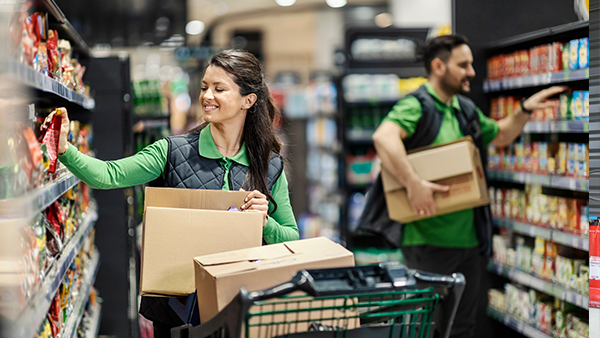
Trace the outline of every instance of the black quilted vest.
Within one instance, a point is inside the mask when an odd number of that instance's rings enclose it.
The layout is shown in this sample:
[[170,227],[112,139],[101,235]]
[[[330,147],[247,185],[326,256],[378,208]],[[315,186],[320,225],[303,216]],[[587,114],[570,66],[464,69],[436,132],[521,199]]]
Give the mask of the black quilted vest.
[[[177,188],[221,190],[224,184],[224,179],[228,179],[230,190],[236,191],[243,187],[248,190],[245,186],[245,180],[248,168],[233,161],[229,170],[229,176],[225,178],[225,168],[220,159],[211,159],[203,157],[199,154],[199,140],[200,130],[192,133],[167,138],[168,144],[167,162],[165,170],[165,177],[155,181],[150,185]],[[140,313],[149,320],[173,327],[185,324],[172,309],[168,303],[169,297],[152,297],[142,296],[140,307]],[[283,170],[283,158],[273,153],[269,163],[267,183],[270,192],[274,184],[280,176]]]
[[[380,174],[367,194],[364,211],[360,218],[357,230],[369,232],[383,237],[390,246],[398,247],[402,240],[402,224],[389,219]],[[422,108],[422,115],[416,127],[414,134],[403,142],[407,151],[430,145],[434,141],[438,134],[444,117],[442,113],[438,111],[433,98],[423,85],[410,95],[418,99]],[[480,153],[485,154],[479,117],[475,104],[469,99],[461,95],[457,95],[461,110],[454,112],[464,136],[471,136]],[[491,241],[492,235],[492,219],[490,206],[474,207],[474,224],[482,255],[489,257],[492,251]]]

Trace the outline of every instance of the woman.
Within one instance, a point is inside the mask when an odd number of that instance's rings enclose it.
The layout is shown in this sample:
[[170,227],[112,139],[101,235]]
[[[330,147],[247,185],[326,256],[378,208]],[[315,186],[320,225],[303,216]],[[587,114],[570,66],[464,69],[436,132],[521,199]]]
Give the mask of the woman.
[[[133,156],[115,161],[103,161],[86,156],[66,141],[69,131],[69,120],[64,108],[59,145],[59,160],[76,176],[92,188],[99,189],[121,188],[145,183],[158,179],[167,187],[200,189],[245,190],[249,191],[242,211],[262,213],[265,217],[263,228],[263,239],[268,244],[299,239],[298,230],[290,204],[288,186],[280,153],[281,146],[276,136],[272,123],[275,116],[279,112],[265,83],[259,61],[250,53],[239,50],[225,50],[213,56],[205,70],[199,101],[204,114],[204,123],[190,133],[157,141]],[[140,313],[154,322],[155,337],[170,337],[170,328],[184,324],[169,306],[167,298],[142,297]]]

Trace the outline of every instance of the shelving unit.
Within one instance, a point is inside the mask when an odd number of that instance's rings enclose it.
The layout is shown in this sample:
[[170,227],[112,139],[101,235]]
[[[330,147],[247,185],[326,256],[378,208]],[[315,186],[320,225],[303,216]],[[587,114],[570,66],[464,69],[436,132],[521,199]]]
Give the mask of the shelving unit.
[[0,72],[9,75],[15,82],[33,89],[48,93],[66,100],[88,110],[93,110],[95,107],[95,99],[80,94],[68,88],[54,79],[47,76],[27,65],[12,61],[3,64]]
[[548,240],[570,247],[585,251],[589,251],[589,239],[590,238],[567,233],[557,230],[538,226],[511,220],[500,218],[494,218],[495,225],[504,228],[510,229],[518,233],[532,237],[539,237]]
[[[88,209],[80,215],[81,219],[70,238],[65,239],[60,252],[55,256],[50,266],[44,271],[43,276],[30,290],[22,304],[15,305],[9,304],[8,310],[15,314],[7,324],[8,336],[25,338],[34,337],[45,320],[54,299],[81,249],[85,246],[86,241],[99,218],[99,209],[95,199],[89,200]],[[9,123],[27,121],[32,125],[37,112],[43,114],[45,108],[67,107],[71,120],[91,124],[97,110],[97,101],[93,98],[71,89],[54,79],[15,59],[0,61],[0,72],[8,79],[11,86],[9,90],[14,90],[17,98],[11,107],[18,108],[11,112]],[[17,196],[11,196],[0,201],[0,218],[26,223],[47,210],[53,203],[81,181],[65,168],[61,168],[54,174],[45,174],[44,183],[36,182],[39,186],[33,190]],[[87,70],[84,76],[86,85],[90,84],[96,94],[96,87],[88,82],[89,74],[99,71],[92,57],[90,49],[66,18],[54,0],[31,0],[27,15],[37,12],[47,13],[48,29],[57,30],[59,39],[69,40],[73,55]],[[61,337],[77,337],[77,327],[81,321],[90,290],[96,279],[100,263],[100,252],[94,247],[91,256],[79,277],[80,289],[72,294],[74,304],[61,330]],[[99,321],[101,308],[99,306],[95,314]],[[106,68],[102,68],[103,73],[107,73]],[[12,15],[18,15],[23,13],[16,12]],[[28,110],[29,116],[25,115]]]
[[525,126],[523,130],[524,133],[589,133],[589,122],[585,121],[554,121],[550,122],[528,122]]
[[[588,86],[589,68],[570,70],[495,80],[484,80],[483,89],[487,99],[501,95],[527,96],[542,88],[560,84],[579,90]],[[589,22],[576,22],[519,35],[487,44],[484,53],[488,57],[508,53],[558,41],[564,42],[589,36]],[[488,170],[488,178],[495,187],[507,186],[503,182],[542,186],[545,190],[544,194],[555,194],[565,197],[582,199],[582,193],[589,193],[590,183],[588,178],[547,175],[497,170]],[[541,279],[529,273],[510,267],[489,263],[488,270],[492,273],[577,306],[585,310],[589,310],[589,297],[567,288]],[[587,136],[591,124],[586,120],[549,121],[547,122],[528,122],[523,129],[525,140],[545,140],[555,142],[566,142],[589,143]],[[589,238],[561,231],[503,218],[495,218],[494,222],[497,227],[510,229],[516,233],[535,238],[538,237],[565,246],[589,252]],[[493,308],[488,308],[488,316],[528,337],[551,337],[535,328]]]
[[552,338],[552,336],[544,333],[538,330],[530,325],[523,322],[509,315],[491,307],[488,307],[487,312],[490,317],[500,322],[518,332],[527,337],[534,338]]
[[566,288],[562,286],[543,280],[532,275],[514,268],[492,263],[488,263],[488,270],[500,276],[502,276],[526,286],[555,297],[587,310],[589,307],[589,301],[588,296]]
[[77,329],[84,315],[84,307],[88,300],[90,291],[98,272],[100,264],[100,255],[96,250],[91,259],[89,264],[85,269],[86,271],[85,276],[80,289],[77,295],[77,299],[73,307],[70,315],[64,323],[61,333],[61,338],[66,338],[77,337]]
[[499,79],[500,80],[486,80],[484,83],[484,92],[488,93],[509,90],[532,87],[542,86],[554,84],[560,84],[578,81],[584,81],[589,79],[589,68],[584,69],[570,70],[520,77]]
[[587,192],[589,188],[589,180],[584,178],[578,178],[559,176],[542,175],[526,173],[506,171],[502,171],[488,170],[488,179],[493,180],[525,184],[534,184],[541,185],[546,187],[576,191]]
[[49,24],[51,29],[56,29],[58,32],[60,37],[68,39],[71,43],[73,49],[85,57],[90,57],[91,51],[86,43],[71,24],[64,14],[57,5],[54,0],[33,0],[33,8],[38,11],[49,12]]
[[102,307],[101,302],[97,302],[95,306],[93,307],[92,308],[91,312],[91,316],[89,319],[89,325],[86,331],[85,336],[85,337],[90,338],[97,337],[100,325],[101,315],[101,311]]
[[32,337],[39,327],[45,318],[51,304],[52,300],[65,276],[68,269],[77,255],[83,244],[83,242],[93,227],[97,219],[97,214],[95,205],[90,207],[84,219],[69,241],[64,247],[59,257],[49,269],[40,285],[36,287],[37,291],[29,300],[26,307],[19,317],[19,321],[15,324],[18,329],[16,337]]
[[392,43],[399,41],[406,43],[410,41],[420,43],[426,41],[429,29],[387,28],[383,29],[375,28],[356,28],[347,28],[345,35],[345,53],[348,60],[344,66],[344,73],[338,80],[338,109],[342,118],[340,126],[342,134],[343,167],[341,171],[342,179],[342,188],[345,193],[344,200],[344,214],[341,221],[343,238],[348,248],[358,248],[365,246],[385,247],[384,243],[378,243],[374,237],[353,233],[358,209],[354,198],[367,192],[373,182],[358,183],[352,182],[349,176],[349,171],[352,165],[359,163],[360,167],[365,167],[359,157],[368,154],[365,160],[365,165],[373,159],[371,155],[374,151],[372,139],[372,135],[379,122],[400,99],[403,94],[398,91],[399,95],[391,93],[377,93],[381,96],[367,97],[355,94],[363,92],[350,88],[345,88],[343,83],[348,83],[348,76],[367,75],[373,76],[388,75],[394,75],[401,79],[426,76],[426,71],[424,65],[407,53],[395,60],[385,59],[378,59],[376,55],[365,60],[365,56],[357,57],[352,54],[357,51],[352,48],[353,44],[360,39],[378,39]]
[[43,211],[62,195],[78,183],[79,179],[69,172],[64,176],[37,189],[21,197],[9,199],[0,200],[0,216],[11,219],[16,218],[22,218],[29,219]]

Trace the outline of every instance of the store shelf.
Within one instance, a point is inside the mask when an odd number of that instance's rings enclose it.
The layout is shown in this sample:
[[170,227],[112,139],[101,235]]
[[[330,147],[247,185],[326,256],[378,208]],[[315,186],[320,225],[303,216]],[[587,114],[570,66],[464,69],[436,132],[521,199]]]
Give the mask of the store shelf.
[[28,219],[42,212],[62,195],[76,185],[80,180],[70,173],[53,182],[46,184],[42,187],[30,192],[22,197],[11,199],[0,200],[0,216],[11,219],[18,218],[24,218]]
[[484,91],[486,93],[517,89],[522,88],[526,88],[554,84],[588,80],[589,78],[589,68],[586,69],[568,70],[550,73],[539,74],[521,77],[498,79],[500,80],[485,80],[483,85]]
[[488,170],[488,179],[493,180],[518,183],[527,184],[536,184],[553,188],[587,192],[589,188],[589,180],[584,178],[576,178],[560,176],[554,176],[525,173],[506,171]]
[[69,267],[77,255],[81,248],[85,239],[89,233],[98,217],[95,208],[91,207],[85,218],[66,245],[64,246],[59,258],[54,263],[47,273],[40,286],[36,288],[37,292],[28,301],[25,309],[19,318],[19,321],[16,326],[20,331],[15,335],[18,337],[33,337],[35,333],[43,321],[50,307],[51,302],[59,287]]
[[63,329],[61,332],[61,338],[66,338],[77,337],[77,329],[83,317],[85,306],[89,297],[90,290],[93,285],[99,269],[100,255],[96,248],[95,249],[89,264],[85,269],[84,280],[79,291],[76,296],[78,296],[73,306],[70,316],[68,317],[63,325]]
[[551,283],[514,268],[501,265],[490,262],[488,266],[489,271],[539,291],[555,297],[587,310],[589,307],[589,300],[588,296],[576,292],[568,289],[562,286]]
[[582,32],[585,36],[589,36],[589,21],[579,21],[575,22],[546,28],[510,37],[492,42],[486,45],[485,48],[489,50],[508,48],[526,43],[535,42],[542,40],[561,41],[564,35],[569,36],[564,40],[570,40],[573,33]]
[[538,237],[571,247],[585,251],[589,251],[589,241],[588,237],[579,236],[552,229],[547,228],[511,220],[502,218],[494,218],[494,223],[500,227],[510,229],[522,234],[532,237]]
[[488,316],[500,322],[527,337],[534,338],[552,338],[552,336],[548,335],[521,321],[517,319],[490,306],[487,311]]
[[98,336],[99,328],[100,328],[101,314],[102,305],[101,305],[100,301],[97,301],[95,306],[93,307],[91,311],[92,311],[91,317],[89,317],[89,323],[86,330],[85,335],[86,338],[94,338]]
[[48,12],[54,19],[49,22],[50,28],[59,30],[59,38],[70,40],[73,49],[88,57],[92,54],[88,46],[82,38],[77,32],[54,1],[55,0],[33,0],[33,7],[38,11]]
[[523,130],[524,133],[589,133],[589,122],[585,121],[554,121],[550,122],[528,122],[525,126]]
[[91,110],[95,108],[95,103],[94,99],[82,95],[68,88],[54,79],[47,76],[27,65],[19,63],[15,61],[3,62],[0,70],[17,82],[32,88],[38,90],[55,95],[88,110]]

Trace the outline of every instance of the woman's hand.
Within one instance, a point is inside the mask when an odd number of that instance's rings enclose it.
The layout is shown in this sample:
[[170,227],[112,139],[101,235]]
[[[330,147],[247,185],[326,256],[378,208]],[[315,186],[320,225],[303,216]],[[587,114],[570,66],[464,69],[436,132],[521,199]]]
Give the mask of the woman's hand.
[[[264,220],[263,227],[266,225],[268,217],[268,202],[267,197],[258,190],[254,190],[247,195],[245,199],[245,204],[241,206],[242,211],[257,212],[264,214]],[[242,188],[240,191],[244,191]]]
[[50,125],[55,115],[57,114],[62,116],[62,120],[60,132],[59,144],[58,148],[59,154],[62,154],[68,150],[68,138],[70,130],[70,122],[66,108],[60,107],[62,108],[58,108],[46,117],[40,131],[45,132]]

